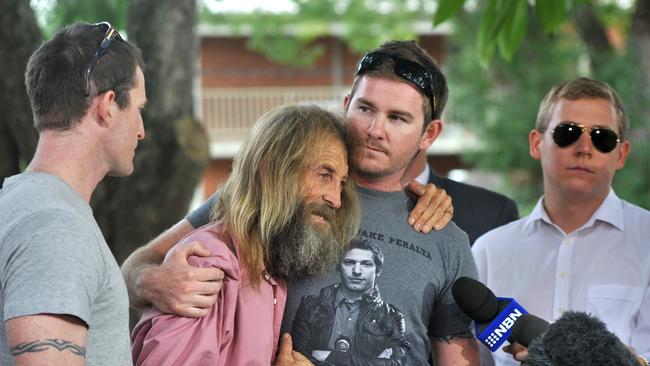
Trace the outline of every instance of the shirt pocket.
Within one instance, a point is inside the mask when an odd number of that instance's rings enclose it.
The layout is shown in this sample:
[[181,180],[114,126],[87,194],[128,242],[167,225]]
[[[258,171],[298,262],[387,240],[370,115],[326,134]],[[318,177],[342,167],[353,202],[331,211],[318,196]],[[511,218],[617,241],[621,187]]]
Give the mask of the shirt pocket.
[[624,343],[628,343],[631,331],[633,329],[636,315],[638,314],[643,294],[643,289],[638,286],[614,285],[596,285],[588,287],[587,312],[595,316],[605,322],[609,330],[615,333]]

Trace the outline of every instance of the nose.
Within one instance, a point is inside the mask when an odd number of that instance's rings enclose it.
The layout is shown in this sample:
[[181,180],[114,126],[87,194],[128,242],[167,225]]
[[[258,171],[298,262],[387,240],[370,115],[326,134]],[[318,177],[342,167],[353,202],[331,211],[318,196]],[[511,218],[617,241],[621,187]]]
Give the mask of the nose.
[[358,263],[355,263],[352,269],[353,269],[352,273],[355,275],[360,275],[361,273],[361,263],[357,262]]
[[384,123],[381,117],[382,116],[376,115],[370,123],[366,131],[369,136],[375,139],[381,139],[384,137],[385,131],[384,127]]
[[329,184],[324,193],[323,198],[330,207],[334,209],[337,209],[341,207],[341,182],[334,182]]
[[588,130],[583,130],[581,135],[577,142],[576,143],[576,152],[579,154],[584,154],[591,155],[593,150],[593,145],[591,140],[590,131]]
[[137,136],[138,140],[143,140],[145,137],[145,131],[142,118],[140,118],[138,134]]

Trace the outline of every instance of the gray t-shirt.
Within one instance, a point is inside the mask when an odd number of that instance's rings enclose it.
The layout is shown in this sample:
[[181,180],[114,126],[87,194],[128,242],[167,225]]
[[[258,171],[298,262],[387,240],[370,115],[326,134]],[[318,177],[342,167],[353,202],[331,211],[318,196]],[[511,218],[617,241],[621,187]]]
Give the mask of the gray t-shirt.
[[[431,348],[430,338],[470,333],[470,321],[456,305],[451,294],[451,286],[456,279],[465,276],[477,279],[477,273],[466,234],[452,222],[442,230],[423,234],[417,232],[407,223],[408,215],[416,203],[403,192],[381,192],[357,187],[363,216],[359,238],[370,240],[380,247],[384,256],[383,269],[375,281],[382,301],[404,315],[406,338],[410,346],[406,351],[406,365],[426,365]],[[339,272],[334,268],[328,275],[303,279],[288,284],[288,295],[282,328],[283,332],[292,330],[293,322],[303,297],[310,295],[311,299],[321,299],[329,286],[340,284],[341,280]],[[294,344],[317,344],[319,339],[326,343],[330,338],[334,313],[327,303],[315,308],[307,307],[311,313],[308,318],[314,323],[312,327],[306,327],[322,334],[310,334],[310,340],[294,339]],[[198,227],[206,223],[216,195],[186,217],[193,226]],[[383,352],[374,360],[363,360],[360,364],[399,364],[390,360],[396,356]],[[368,335],[365,340],[380,339],[372,328],[372,324],[382,323],[378,318],[359,325]],[[381,314],[376,313],[369,316],[375,317]],[[392,331],[393,335],[401,333]]]
[[186,218],[194,228],[198,228],[209,223],[210,216],[213,205],[216,203],[219,196],[219,192],[215,192],[211,197],[200,206],[189,213]]
[[[0,192],[0,309],[3,322],[16,317],[45,313],[72,315],[84,321],[88,327],[86,343],[86,365],[131,365],[128,319],[128,297],[125,285],[118,266],[107,245],[87,203],[66,183],[58,177],[42,173],[24,173],[6,179]],[[0,330],[0,365],[12,365],[4,326]]]

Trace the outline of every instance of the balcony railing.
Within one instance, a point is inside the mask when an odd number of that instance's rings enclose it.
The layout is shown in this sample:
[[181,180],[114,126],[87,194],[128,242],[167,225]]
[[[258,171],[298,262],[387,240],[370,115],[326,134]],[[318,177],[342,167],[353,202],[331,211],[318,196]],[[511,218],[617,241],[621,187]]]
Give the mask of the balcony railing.
[[[202,111],[203,121],[211,141],[210,148],[212,158],[231,158],[237,153],[239,145],[254,123],[266,112],[273,108],[284,104],[295,103],[313,103],[335,111],[341,111],[345,94],[349,91],[349,87],[319,86],[321,87],[274,87],[202,88]],[[456,124],[446,122],[442,135],[437,140],[429,149],[429,154],[440,154],[459,153],[461,150],[480,146],[474,135]]]
[[202,103],[203,120],[212,142],[228,142],[241,140],[260,116],[271,109],[284,104],[297,103],[314,103],[330,109],[340,110],[343,103],[343,98],[348,89],[347,87],[262,87],[240,88],[203,88]]

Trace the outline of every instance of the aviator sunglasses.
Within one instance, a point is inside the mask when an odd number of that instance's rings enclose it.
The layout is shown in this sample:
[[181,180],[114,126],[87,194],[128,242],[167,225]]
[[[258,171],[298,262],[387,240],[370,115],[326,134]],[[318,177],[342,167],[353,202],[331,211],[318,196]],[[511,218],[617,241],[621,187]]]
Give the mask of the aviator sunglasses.
[[114,39],[124,40],[119,33],[110,23],[106,22],[100,22],[92,25],[92,27],[101,27],[106,29],[104,37],[93,57],[90,62],[87,68],[84,79],[84,96],[86,97],[90,96],[90,87],[91,74],[94,66],[98,59],[102,57],[106,52]]
[[424,67],[417,63],[400,57],[380,52],[372,52],[365,55],[360,61],[358,65],[355,77],[360,75],[367,71],[377,69],[388,60],[392,60],[394,65],[394,73],[400,77],[412,83],[429,99],[432,110],[432,116],[435,115],[436,107],[436,100],[432,88],[432,76]]
[[620,140],[620,139],[616,132],[606,127],[587,127],[573,122],[568,121],[559,123],[552,131],[553,140],[557,146],[564,148],[574,144],[581,136],[584,131],[589,132],[592,144],[598,150],[603,153],[608,153],[614,150]]

